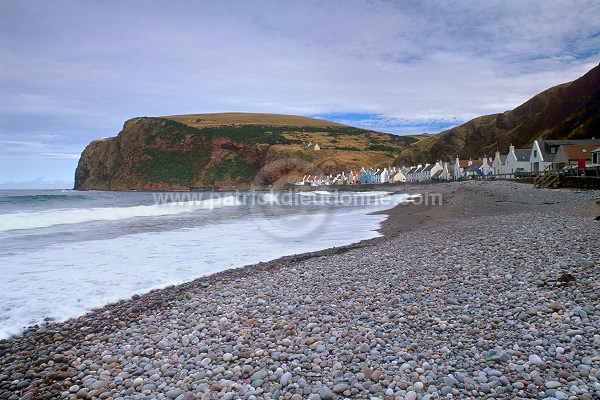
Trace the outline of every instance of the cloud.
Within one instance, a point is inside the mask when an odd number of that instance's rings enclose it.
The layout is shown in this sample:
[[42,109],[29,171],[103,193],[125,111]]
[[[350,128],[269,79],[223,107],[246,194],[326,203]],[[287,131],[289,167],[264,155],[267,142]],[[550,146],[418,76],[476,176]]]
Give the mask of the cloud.
[[[25,0],[0,3],[0,140],[27,141],[51,147],[45,156],[78,154],[91,139],[118,134],[123,122],[131,117],[229,111],[271,112],[305,115],[342,115],[353,113],[371,116],[356,122],[368,128],[400,133],[434,132],[477,116],[511,109],[548,87],[577,78],[599,63],[600,49],[600,3],[595,0],[520,1],[513,0],[477,2],[462,0],[443,2],[431,0],[417,1],[349,0],[287,2],[234,0],[225,2],[203,1],[115,1],[89,2],[74,0],[43,2]],[[14,155],[25,156],[24,147],[14,148]],[[32,144],[31,155],[40,155]]]

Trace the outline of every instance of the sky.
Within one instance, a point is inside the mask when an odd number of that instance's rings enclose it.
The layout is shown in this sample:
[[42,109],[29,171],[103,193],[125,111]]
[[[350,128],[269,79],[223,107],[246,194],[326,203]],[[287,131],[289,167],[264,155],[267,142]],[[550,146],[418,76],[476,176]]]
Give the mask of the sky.
[[78,158],[90,140],[117,135],[126,120],[136,117],[236,111],[290,114],[327,119],[393,134],[434,133],[461,124],[477,116],[510,110],[546,88],[581,77],[600,62],[600,0],[411,1],[357,0],[304,0],[300,1],[218,0],[0,0],[0,188],[71,188]]

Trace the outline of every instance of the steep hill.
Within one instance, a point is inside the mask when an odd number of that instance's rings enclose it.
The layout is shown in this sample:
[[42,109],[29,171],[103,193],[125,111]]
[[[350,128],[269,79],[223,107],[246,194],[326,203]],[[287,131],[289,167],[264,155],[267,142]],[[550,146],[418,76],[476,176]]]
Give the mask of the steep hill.
[[[219,187],[279,186],[296,180],[305,174],[322,172],[333,173],[369,166],[389,166],[402,150],[416,139],[360,129],[329,121],[289,115],[239,113],[223,113],[134,118],[126,122],[121,132],[115,137],[93,141],[82,153],[75,175],[75,189],[128,190],[158,190]],[[318,143],[321,151],[309,150],[304,146],[309,143]]]
[[480,156],[485,154],[490,155],[498,148],[501,152],[505,152],[510,144],[514,144],[517,148],[529,147],[535,139],[581,139],[594,137],[600,137],[600,66],[597,66],[582,77],[574,81],[553,87],[535,96],[513,110],[497,114],[478,117],[462,125],[422,140],[406,148],[395,161],[395,165],[411,165],[422,162],[438,160],[452,160],[458,155],[465,158]]

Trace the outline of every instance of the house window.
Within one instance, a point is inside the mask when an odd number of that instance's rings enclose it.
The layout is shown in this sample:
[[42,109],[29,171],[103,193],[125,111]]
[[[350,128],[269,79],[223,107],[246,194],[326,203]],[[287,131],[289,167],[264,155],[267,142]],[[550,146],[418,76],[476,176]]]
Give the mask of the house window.
[[556,147],[551,147],[550,150],[551,154],[555,154],[556,152]]
[[537,150],[534,150],[533,154],[534,158],[537,158]]

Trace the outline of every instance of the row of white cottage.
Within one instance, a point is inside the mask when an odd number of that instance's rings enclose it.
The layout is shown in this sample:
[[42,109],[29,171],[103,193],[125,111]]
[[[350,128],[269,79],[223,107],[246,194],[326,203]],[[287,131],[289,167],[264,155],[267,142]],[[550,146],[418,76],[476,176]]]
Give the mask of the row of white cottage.
[[498,150],[493,158],[483,157],[479,160],[461,160],[457,157],[452,165],[439,161],[431,166],[422,167],[422,166],[413,167],[407,171],[407,180],[412,182],[433,179],[461,179],[476,176],[498,175],[509,179],[517,177],[520,173],[533,173],[542,172],[548,168],[561,168],[565,166],[600,166],[600,140],[590,139],[588,140],[535,140],[531,149],[515,149],[514,145],[509,146],[508,153],[502,156]]
[[561,167],[567,165],[573,165],[600,166],[600,140],[592,139],[590,140],[536,140],[531,149],[516,149],[511,144],[506,155],[502,155],[497,150],[493,158],[483,157],[479,160],[462,160],[457,157],[453,163],[438,161],[431,164],[420,165],[409,167],[390,167],[381,169],[363,168],[358,171],[343,172],[335,176],[327,175],[306,175],[297,185],[304,185],[369,184],[414,182],[422,182],[432,180],[458,180],[477,176],[500,175],[506,178],[514,178],[521,173],[540,172],[549,167]]

